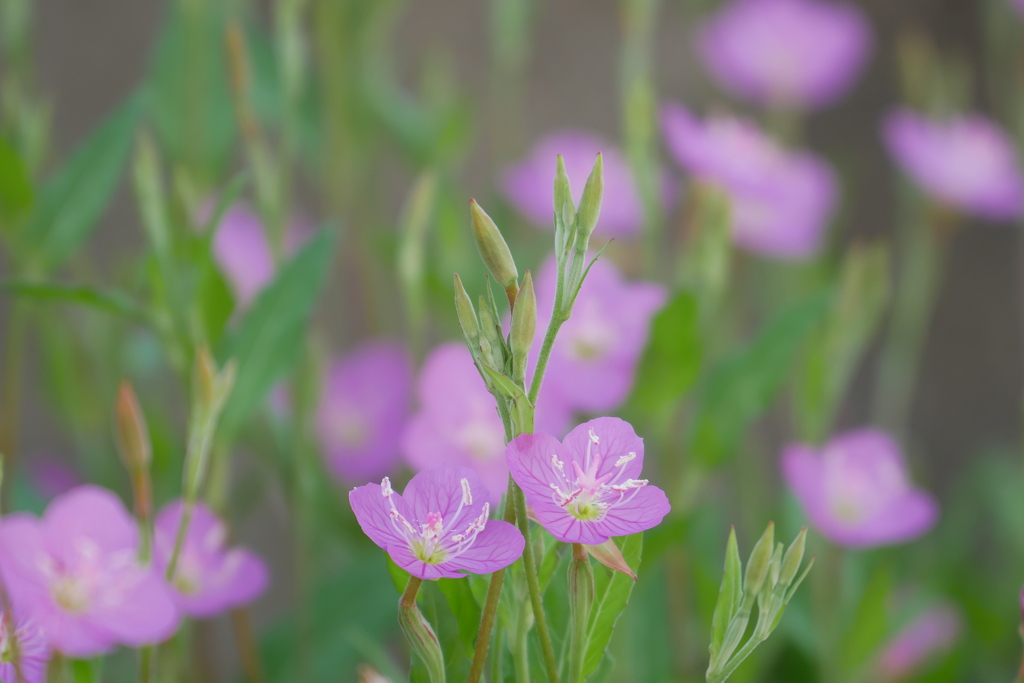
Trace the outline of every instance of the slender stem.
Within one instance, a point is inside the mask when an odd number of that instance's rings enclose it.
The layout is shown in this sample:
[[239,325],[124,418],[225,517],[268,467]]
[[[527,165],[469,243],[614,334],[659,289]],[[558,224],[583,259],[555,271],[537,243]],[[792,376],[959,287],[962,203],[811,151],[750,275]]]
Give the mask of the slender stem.
[[[478,683],[482,677],[490,641],[491,632],[493,628],[506,569],[501,569],[492,573],[486,596],[475,646],[474,654],[468,679],[468,683]],[[511,476],[509,476],[505,508],[503,517],[504,521],[511,523],[515,522],[514,498],[517,487]]]
[[181,519],[178,528],[172,553],[166,572],[166,581],[172,584],[175,577],[177,567],[181,552],[190,522],[194,505],[194,500],[186,499],[184,505]]
[[569,572],[570,628],[570,643],[569,672],[567,680],[571,683],[583,683],[584,679],[583,671],[587,645],[587,628],[589,620],[591,602],[593,598],[593,576],[586,551],[582,544],[572,543],[572,561]]
[[153,646],[148,645],[141,647],[140,652],[139,679],[141,683],[147,683],[151,680],[153,663]]
[[411,575],[405,589],[399,600],[400,607],[409,609],[415,606],[417,595],[423,580],[415,576]]
[[[27,308],[23,302],[13,301],[11,307],[4,367],[5,382],[3,388],[2,404],[0,404],[0,457],[4,459],[5,481],[13,482],[14,468],[18,450],[17,446],[20,409],[19,397],[22,381],[27,328]],[[5,502],[8,497],[2,497]],[[11,483],[7,483],[10,490]]]
[[552,315],[545,334],[532,380],[528,397],[531,405],[535,405],[537,400],[547,365],[549,361],[555,339],[562,324],[568,319],[568,315],[558,313],[560,297],[556,297],[556,311]]
[[264,683],[266,678],[259,652],[254,639],[250,613],[248,609],[244,607],[230,611],[231,621],[241,662],[247,678],[250,683]]
[[544,610],[529,532],[529,522],[525,497],[521,489],[516,485],[514,495],[514,501],[517,525],[526,539],[522,560],[525,568],[528,589],[543,656],[549,679],[552,683],[558,683],[558,667]]
[[520,612],[515,638],[514,653],[515,673],[517,683],[527,683],[531,682],[529,659],[528,637],[529,627],[524,603]]

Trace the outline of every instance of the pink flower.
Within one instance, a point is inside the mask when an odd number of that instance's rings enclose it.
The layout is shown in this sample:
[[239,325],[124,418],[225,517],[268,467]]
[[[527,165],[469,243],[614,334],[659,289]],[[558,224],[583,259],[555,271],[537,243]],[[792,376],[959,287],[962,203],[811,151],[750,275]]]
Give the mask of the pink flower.
[[[538,400],[538,430],[563,435],[574,411],[598,413],[613,410],[625,400],[631,389],[639,360],[648,340],[651,320],[667,299],[665,288],[652,282],[626,282],[611,261],[600,259],[595,264],[583,284],[568,321],[563,325],[555,342]],[[537,337],[533,349],[534,364],[551,316],[557,277],[557,264],[552,254],[545,263],[536,282],[538,305]]]
[[374,341],[363,344],[346,356],[333,362],[325,379],[316,419],[317,431],[329,466],[340,480],[356,481],[379,477],[392,472],[398,458],[400,437],[409,413],[412,390],[412,363],[406,350],[399,344],[387,341]]
[[557,539],[564,542],[600,545],[612,537],[634,534],[655,527],[671,509],[663,491],[638,478],[643,466],[643,442],[629,424],[617,418],[601,417],[578,426],[561,442],[544,433],[519,435],[509,444],[506,452],[510,473],[523,491],[539,523]]
[[521,556],[525,542],[520,532],[508,522],[489,519],[491,496],[475,472],[467,468],[447,465],[430,469],[415,475],[401,495],[392,490],[389,479],[385,477],[380,485],[369,484],[353,489],[349,495],[351,506],[363,531],[401,567],[421,579],[462,578],[466,573],[487,574],[507,566]]
[[668,146],[678,163],[699,180],[713,185],[726,193],[731,203],[732,237],[737,246],[771,257],[785,259],[802,259],[811,256],[818,250],[837,199],[836,181],[830,168],[825,162],[809,152],[784,150],[759,130],[751,121],[727,117],[715,117],[701,123],[680,105],[670,104],[662,109],[662,125]]
[[505,447],[504,430],[493,396],[488,392],[467,348],[461,343],[448,343],[435,348],[427,357],[417,382],[419,410],[408,422],[401,439],[401,450],[408,464],[418,472],[444,464],[455,464],[475,470],[492,496],[492,502],[497,502],[506,488],[508,470],[503,455]]
[[1018,217],[1024,209],[1024,183],[1013,141],[995,123],[977,114],[962,116],[943,121],[932,120],[905,108],[897,108],[884,119],[883,136],[890,153],[907,174],[929,194],[939,201],[969,213],[996,220]]
[[923,665],[952,646],[960,635],[961,627],[961,619],[956,610],[947,605],[938,605],[926,611],[911,622],[885,647],[878,660],[878,674],[882,682],[898,681],[907,678]]
[[[210,617],[253,601],[264,592],[268,584],[268,572],[262,560],[247,550],[239,548],[225,549],[228,533],[226,525],[203,504],[197,503],[193,510],[180,553],[173,584],[175,601],[182,612],[196,618]],[[166,505],[155,520],[154,549],[154,564],[165,576],[171,558],[183,511],[184,503],[179,500]]]
[[[564,130],[550,133],[538,141],[525,159],[505,170],[501,182],[502,189],[507,199],[533,223],[553,230],[554,203],[552,190],[555,176],[557,154],[562,154],[572,189],[574,201],[578,204],[587,178],[599,152],[603,155],[605,189],[599,222],[595,234],[599,237],[632,237],[640,231],[644,220],[643,205],[627,160],[617,148],[601,138],[584,131]],[[666,204],[671,204],[671,184],[667,177],[662,177],[663,199]]]
[[762,105],[783,105],[803,108],[824,106],[838,99],[848,90],[861,72],[870,52],[872,38],[868,24],[862,12],[854,4],[811,0],[735,0],[701,26],[698,37],[698,55],[721,86],[736,96]]
[[105,653],[117,644],[134,647],[163,641],[175,632],[180,618],[167,588],[158,574],[138,563],[138,533],[133,520],[114,493],[89,485],[78,487],[52,500],[41,520],[26,514],[13,514],[0,521],[0,572],[16,607],[24,610],[43,631],[54,649],[70,657],[86,658]]
[[[213,237],[212,246],[213,255],[232,290],[239,308],[247,308],[264,287],[272,281],[275,273],[275,263],[261,219],[244,204],[235,204],[225,214]],[[285,240],[286,252],[293,253],[304,240],[306,230],[297,224],[289,227]]]
[[[20,619],[15,615],[7,615],[0,609],[0,682],[45,683],[48,664],[51,655],[49,646],[42,629],[30,619]],[[17,667],[14,662],[15,650],[17,654]]]
[[783,452],[782,467],[785,479],[814,527],[838,545],[853,547],[870,547],[907,542],[927,532],[937,521],[938,508],[934,499],[926,492],[913,488],[906,471],[899,448],[884,432],[872,429],[859,429],[836,437],[820,451],[804,445],[791,445]]

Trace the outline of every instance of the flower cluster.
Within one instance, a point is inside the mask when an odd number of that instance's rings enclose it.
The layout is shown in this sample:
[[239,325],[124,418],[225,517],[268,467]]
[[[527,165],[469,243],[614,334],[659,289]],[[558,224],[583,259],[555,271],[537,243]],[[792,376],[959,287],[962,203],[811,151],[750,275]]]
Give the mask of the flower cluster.
[[156,527],[154,564],[140,561],[140,537],[135,521],[112,492],[86,484],[54,498],[41,519],[20,512],[0,519],[0,578],[12,611],[0,620],[0,680],[19,680],[12,674],[15,663],[26,683],[40,682],[51,650],[76,659],[102,655],[118,645],[136,647],[163,642],[175,632],[183,614],[204,618],[254,599],[266,588],[266,571],[261,561],[243,550],[223,551],[225,528],[205,507],[197,507],[183,544],[179,570],[172,585],[165,581],[167,563],[177,532],[182,504],[174,503],[160,514]]

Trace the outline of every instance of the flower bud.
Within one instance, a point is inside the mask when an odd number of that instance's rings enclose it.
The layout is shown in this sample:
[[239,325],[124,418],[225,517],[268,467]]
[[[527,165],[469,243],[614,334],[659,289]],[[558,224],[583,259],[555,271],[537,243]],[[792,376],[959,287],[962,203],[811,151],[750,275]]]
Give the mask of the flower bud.
[[562,155],[557,155],[556,175],[554,184],[555,230],[555,252],[559,263],[563,262],[573,244],[576,227],[576,208],[572,199],[570,183],[565,167]]
[[135,394],[131,386],[127,381],[123,381],[119,387],[115,412],[116,416],[117,442],[119,453],[126,468],[131,473],[148,467],[152,457],[150,439],[144,414],[139,405]]
[[218,370],[216,363],[207,347],[204,345],[199,347],[196,353],[193,369],[193,401],[196,405],[209,406],[213,400]]
[[802,562],[805,550],[807,527],[803,527],[800,533],[787,550],[783,558],[779,581],[780,585],[784,587],[788,587],[796,577]]
[[504,372],[505,361],[499,328],[482,294],[479,299],[479,320],[480,324],[479,345],[482,358],[487,365],[500,372]]
[[582,669],[588,640],[587,629],[594,598],[594,575],[588,556],[582,545],[574,543],[572,547],[573,558],[569,565],[568,576],[568,594],[570,609],[570,623],[571,643],[569,680],[582,680]]
[[399,620],[402,630],[414,653],[422,659],[428,671],[431,683],[439,683],[445,681],[445,668],[442,650],[435,632],[414,603],[408,606],[399,602]]
[[505,289],[510,305],[514,302],[518,289],[518,272],[511,253],[508,246],[495,223],[489,216],[475,201],[471,200],[470,204],[474,234],[477,246],[482,259],[492,275],[501,287]]
[[589,239],[599,220],[604,188],[603,167],[603,156],[599,153],[590,175],[584,187],[576,217],[577,235],[576,251],[585,254]]
[[521,288],[517,296],[512,316],[510,336],[510,343],[513,365],[513,380],[522,387],[525,383],[525,377],[528,358],[534,339],[536,330],[537,304],[532,278],[530,271],[526,271]]
[[744,591],[748,597],[753,597],[758,595],[769,575],[774,548],[774,523],[770,522],[767,528],[755,546],[751,553],[745,575],[744,584]]
[[612,538],[599,545],[583,545],[587,552],[599,562],[609,568],[631,577],[635,582],[638,578],[635,572],[630,568],[621,551]]
[[480,329],[478,319],[471,300],[463,285],[459,276],[455,273],[454,278],[455,304],[458,317],[467,344],[471,350],[475,350],[479,345]]

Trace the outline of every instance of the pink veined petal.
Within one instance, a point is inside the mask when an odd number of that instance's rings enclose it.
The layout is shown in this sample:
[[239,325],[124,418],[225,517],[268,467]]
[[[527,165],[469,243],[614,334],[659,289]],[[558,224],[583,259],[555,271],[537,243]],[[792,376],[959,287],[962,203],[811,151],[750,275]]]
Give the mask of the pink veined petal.
[[[634,496],[626,502],[610,508],[602,518],[590,523],[599,534],[611,537],[631,535],[657,526],[670,511],[671,507],[665,493],[659,488],[649,485],[636,490]],[[633,492],[627,492],[626,497],[630,496]]]
[[630,453],[635,453],[636,457],[626,463],[623,468],[619,483],[629,478],[636,479],[640,477],[642,471],[644,454],[643,438],[638,437],[630,424],[618,418],[612,417],[600,417],[577,426],[564,439],[564,448],[582,469],[585,464],[585,456],[590,439],[590,430],[599,438],[599,443],[593,445],[592,453],[598,453],[602,459],[598,474],[600,476],[619,472],[616,463],[620,458],[628,458]]
[[138,535],[137,527],[121,500],[113,492],[91,485],[84,485],[76,488],[56,498],[50,503],[42,520],[44,541],[49,552],[58,557],[64,557],[74,546],[77,539],[85,537],[95,543],[101,551],[108,552],[136,548]]
[[130,585],[116,604],[97,608],[92,620],[99,623],[121,644],[131,647],[160,643],[168,639],[177,629],[181,617],[170,594],[170,589],[154,570],[140,568],[132,572]]
[[[470,468],[452,465],[446,465],[425,470],[415,475],[405,488],[403,496],[411,516],[422,523],[430,513],[440,514],[446,525],[460,526],[462,519],[468,521],[479,516],[483,506],[490,498],[490,494],[475,471]],[[463,505],[462,479],[466,479],[469,485],[471,494],[471,505]],[[452,517],[461,506],[462,509],[457,519]]]
[[406,544],[387,547],[387,552],[399,567],[411,574],[425,580],[434,580],[440,578],[462,578],[466,575],[459,572],[452,567],[450,563],[430,564],[416,558]]
[[472,547],[450,561],[441,564],[455,569],[477,574],[487,574],[508,566],[521,556],[525,545],[525,540],[517,528],[511,524],[500,520],[490,520],[484,529],[477,537]]
[[[357,520],[365,534],[376,544],[385,550],[392,546],[407,544],[405,538],[397,532],[390,517],[391,507],[389,502],[382,494],[382,487],[378,484],[367,484],[349,491],[349,501]],[[407,506],[401,496],[396,492],[392,494],[395,505],[400,513],[407,516]]]

